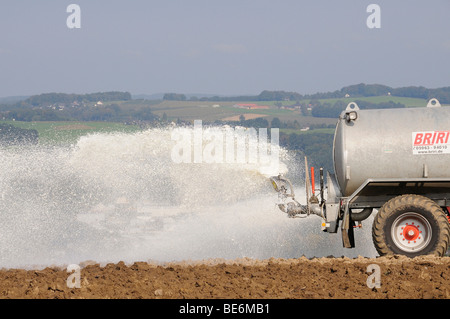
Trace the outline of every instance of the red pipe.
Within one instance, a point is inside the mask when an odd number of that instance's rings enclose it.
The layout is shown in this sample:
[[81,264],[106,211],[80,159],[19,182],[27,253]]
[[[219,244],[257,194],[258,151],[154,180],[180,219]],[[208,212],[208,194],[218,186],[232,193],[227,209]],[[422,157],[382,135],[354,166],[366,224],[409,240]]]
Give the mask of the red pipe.
[[312,191],[314,195],[315,189],[315,184],[314,171],[314,167],[311,167],[311,177]]

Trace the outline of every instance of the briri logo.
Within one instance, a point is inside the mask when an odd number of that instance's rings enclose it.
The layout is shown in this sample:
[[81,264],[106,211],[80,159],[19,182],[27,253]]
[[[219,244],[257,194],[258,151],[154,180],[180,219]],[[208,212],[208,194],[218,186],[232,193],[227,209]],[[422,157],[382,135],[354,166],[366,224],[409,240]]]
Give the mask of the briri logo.
[[427,132],[414,132],[413,135],[413,143],[415,146],[420,145],[432,145],[447,144],[449,140],[450,131],[431,131]]
[[423,132],[412,132],[412,148],[413,154],[417,155],[434,154],[450,154],[450,145],[449,141],[450,131],[427,131]]

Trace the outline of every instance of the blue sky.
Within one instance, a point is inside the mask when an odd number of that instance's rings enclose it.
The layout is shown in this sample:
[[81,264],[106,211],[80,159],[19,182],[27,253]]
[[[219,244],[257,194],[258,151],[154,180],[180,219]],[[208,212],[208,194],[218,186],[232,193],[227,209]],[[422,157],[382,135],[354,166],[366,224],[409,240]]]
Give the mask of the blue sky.
[[[324,0],[309,1],[293,0],[132,0],[128,1],[100,0],[20,0],[1,0],[0,9],[0,96],[28,95],[52,92],[83,93],[118,90],[139,94],[148,94],[172,92],[230,95],[241,94],[258,94],[263,90],[279,90],[294,91],[303,94],[338,90],[343,86],[360,83],[377,83],[397,87],[414,85],[432,88],[450,86],[450,0],[416,1],[412,0],[378,1],[344,0],[340,1]],[[81,29],[68,29],[66,7],[73,2],[81,7]],[[381,7],[381,29],[368,29],[366,7],[373,2]]]

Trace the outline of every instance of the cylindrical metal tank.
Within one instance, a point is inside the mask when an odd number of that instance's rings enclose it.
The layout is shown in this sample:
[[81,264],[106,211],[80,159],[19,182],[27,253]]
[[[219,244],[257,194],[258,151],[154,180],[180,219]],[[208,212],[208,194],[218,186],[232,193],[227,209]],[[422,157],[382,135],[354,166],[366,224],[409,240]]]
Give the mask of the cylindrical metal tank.
[[428,107],[393,109],[382,109],[360,110],[355,103],[350,103],[346,110],[342,112],[336,127],[333,149],[333,156],[335,173],[343,197],[349,196],[368,179],[442,177],[450,177],[450,107]]

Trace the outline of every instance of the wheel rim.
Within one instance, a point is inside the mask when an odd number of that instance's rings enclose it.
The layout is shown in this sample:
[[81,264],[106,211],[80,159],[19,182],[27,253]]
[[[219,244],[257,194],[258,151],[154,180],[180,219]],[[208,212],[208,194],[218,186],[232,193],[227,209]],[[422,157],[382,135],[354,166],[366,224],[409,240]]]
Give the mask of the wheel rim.
[[431,240],[432,231],[431,226],[427,219],[421,215],[413,212],[409,212],[401,215],[392,223],[391,233],[393,241],[398,248],[406,252],[416,252],[425,248]]

